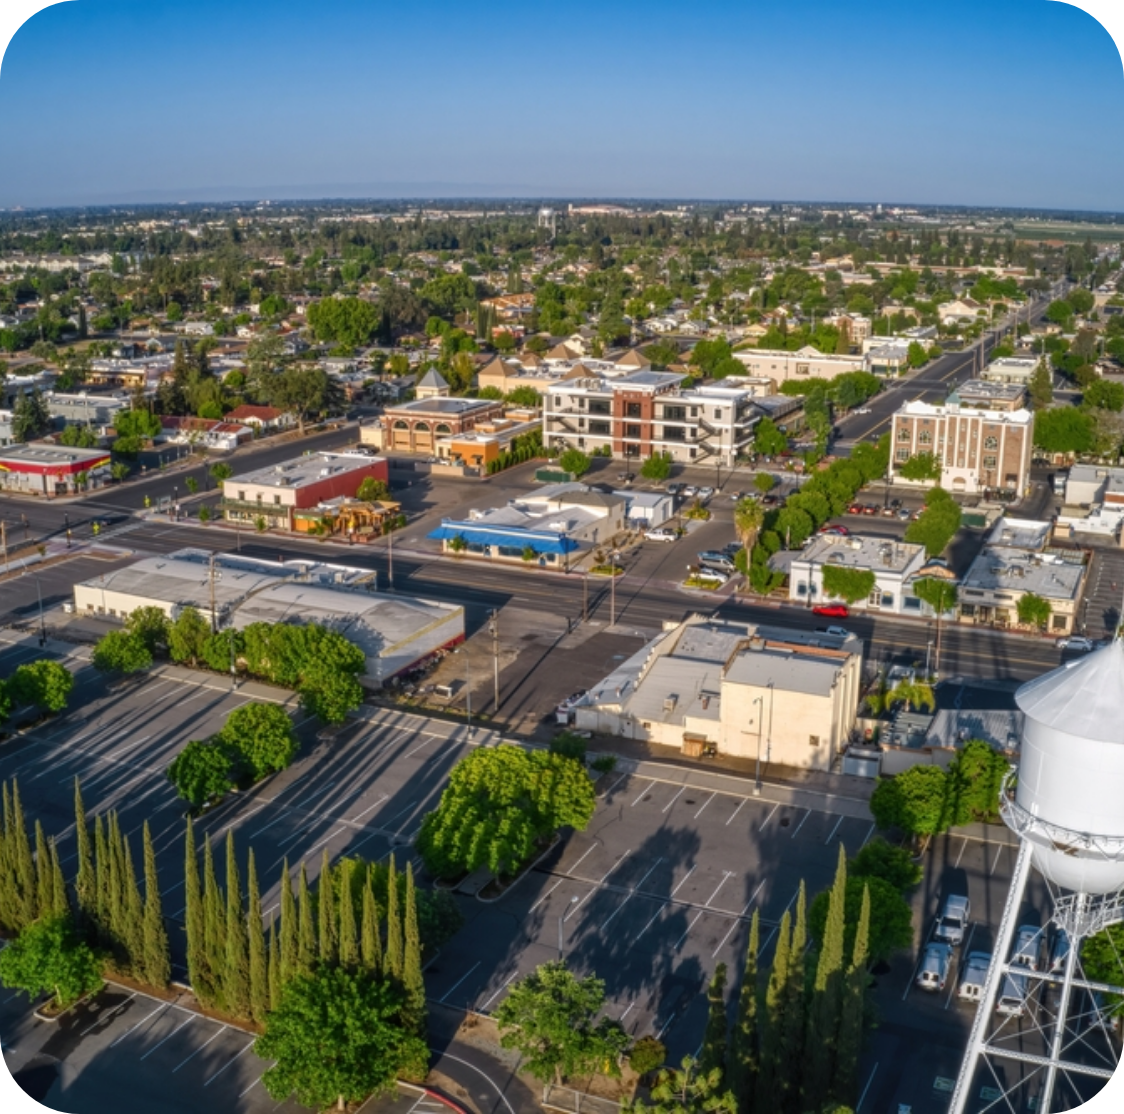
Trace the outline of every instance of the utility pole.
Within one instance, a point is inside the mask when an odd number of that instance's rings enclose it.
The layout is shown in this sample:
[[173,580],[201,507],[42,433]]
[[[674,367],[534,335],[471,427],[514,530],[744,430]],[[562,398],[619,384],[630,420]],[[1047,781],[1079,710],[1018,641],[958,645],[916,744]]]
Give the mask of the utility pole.
[[610,568],[611,586],[610,584],[611,599],[610,627],[615,626],[616,616],[615,593],[616,571],[616,565],[617,553],[614,548],[611,553],[611,563]]
[[583,572],[582,580],[583,594],[582,617],[583,623],[587,623],[589,618],[588,611],[588,574]]
[[499,651],[498,628],[498,609],[492,609],[490,627],[493,638],[494,687],[494,709],[498,712],[500,701],[499,676]]
[[0,545],[2,545],[5,570],[6,574],[9,570],[8,555],[6,536],[6,522],[0,520]]
[[393,528],[388,524],[387,532],[388,554],[388,581],[389,589],[393,590],[394,586],[393,567]]
[[212,634],[217,633],[217,621],[215,599],[215,575],[214,560],[215,554],[212,552],[209,557],[210,606]]

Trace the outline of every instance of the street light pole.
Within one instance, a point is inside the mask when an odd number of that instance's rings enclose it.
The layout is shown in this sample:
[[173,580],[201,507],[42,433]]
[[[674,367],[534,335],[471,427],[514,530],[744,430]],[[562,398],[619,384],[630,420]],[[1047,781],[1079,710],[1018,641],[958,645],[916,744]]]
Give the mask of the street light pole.
[[468,650],[467,637],[462,645],[462,651],[465,656],[465,673],[466,695],[466,724],[471,731],[472,714],[471,709],[471,682]]
[[616,567],[617,552],[615,548],[611,552],[610,576],[611,580],[611,604],[610,627],[615,626],[616,614],[615,597]]
[[558,947],[560,960],[564,959],[564,946],[563,927],[564,921],[569,912],[578,901],[577,895],[571,897],[569,904],[564,913],[560,915],[558,920],[559,942]]
[[758,721],[756,763],[754,788],[753,790],[754,796],[759,796],[761,791],[761,778],[760,773],[761,749],[763,722],[763,699],[760,695],[754,698],[753,703],[758,704]]
[[37,574],[33,574],[36,583],[39,609],[40,628],[39,647],[45,646],[46,637],[44,616],[40,582]]
[[500,700],[499,677],[498,609],[492,608],[490,627],[493,638],[494,689],[494,710],[498,712]]

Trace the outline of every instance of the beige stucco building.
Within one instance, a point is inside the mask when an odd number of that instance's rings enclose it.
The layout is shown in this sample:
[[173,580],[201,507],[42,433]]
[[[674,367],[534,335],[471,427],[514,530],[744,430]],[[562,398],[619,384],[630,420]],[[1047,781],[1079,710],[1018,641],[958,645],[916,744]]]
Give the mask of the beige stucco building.
[[718,620],[695,616],[666,630],[596,686],[573,708],[576,727],[679,748],[714,745],[720,754],[760,759],[763,767],[770,764],[828,771],[835,756],[846,747],[855,719],[862,682],[862,648],[860,639]]

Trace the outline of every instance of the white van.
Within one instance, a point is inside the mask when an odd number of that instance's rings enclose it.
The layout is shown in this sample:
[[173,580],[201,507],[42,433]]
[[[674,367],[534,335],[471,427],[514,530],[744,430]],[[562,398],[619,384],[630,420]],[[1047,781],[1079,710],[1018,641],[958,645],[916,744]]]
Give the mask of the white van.
[[977,952],[970,952],[964,962],[958,995],[961,1000],[978,1003],[982,997],[985,983],[992,958],[989,953]]
[[1024,974],[1017,973],[1012,971],[1004,975],[1000,992],[996,1005],[996,1011],[1007,1016],[1018,1017],[1024,1013],[1026,1007],[1028,992],[1028,977]]

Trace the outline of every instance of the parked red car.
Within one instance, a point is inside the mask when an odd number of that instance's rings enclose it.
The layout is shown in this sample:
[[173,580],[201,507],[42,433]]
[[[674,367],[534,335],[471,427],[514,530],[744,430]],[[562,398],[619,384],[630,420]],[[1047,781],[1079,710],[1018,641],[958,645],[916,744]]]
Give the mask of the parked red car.
[[849,609],[847,605],[843,604],[825,604],[813,608],[813,614],[826,617],[839,618],[845,618],[849,616]]
[[861,515],[863,512],[863,504],[855,502],[849,505],[847,513],[853,515]]
[[827,535],[834,535],[846,537],[850,535],[850,531],[846,526],[839,524],[827,524],[820,528],[819,533]]

